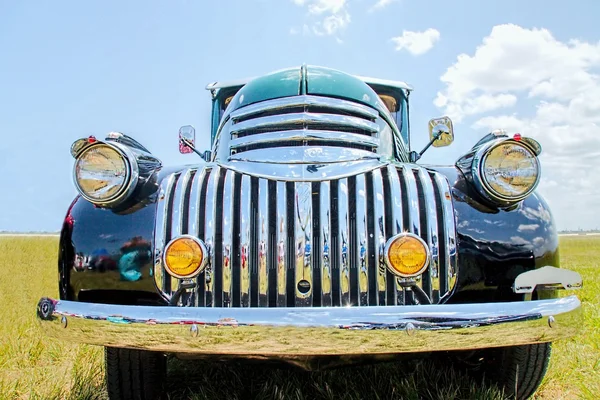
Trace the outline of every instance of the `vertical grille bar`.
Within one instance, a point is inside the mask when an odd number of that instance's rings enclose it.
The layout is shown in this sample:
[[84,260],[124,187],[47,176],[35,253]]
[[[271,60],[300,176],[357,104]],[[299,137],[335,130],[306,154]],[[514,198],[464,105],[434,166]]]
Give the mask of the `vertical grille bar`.
[[201,193],[204,180],[208,170],[207,169],[203,169],[196,172],[191,183],[189,202],[189,207],[187,228],[187,232],[192,235],[198,237],[202,240],[204,240],[204,227],[200,228],[200,217],[204,215],[203,209],[201,213]]
[[326,307],[332,305],[332,281],[331,258],[330,252],[331,250],[331,225],[330,220],[331,216],[330,203],[331,205],[330,192],[330,181],[323,181],[320,184],[319,196],[320,194],[320,217],[321,225],[320,246],[322,250],[321,286],[322,292],[322,306]]
[[276,206],[276,216],[277,220],[276,229],[276,244],[277,248],[276,252],[277,274],[277,307],[285,307],[287,303],[286,289],[287,275],[287,226],[286,187],[284,182],[277,182],[276,191],[277,191]]
[[356,188],[355,192],[356,198],[356,245],[355,251],[357,263],[358,281],[358,305],[363,306],[369,305],[369,282],[372,277],[374,282],[375,275],[370,273],[370,256],[368,248],[367,207],[367,186],[365,174],[362,174],[356,177]]
[[[443,255],[448,258],[441,266],[441,279],[440,290],[442,294],[442,301],[445,295],[449,294],[451,290],[455,286],[457,274],[457,260],[456,243],[455,220],[454,209],[452,205],[451,194],[451,190],[446,179],[442,175],[435,173],[435,182],[439,191],[442,208],[442,217],[439,222],[444,227],[441,231],[445,234],[440,239],[440,244],[443,240],[444,246]],[[440,253],[443,251],[440,247]]]
[[386,305],[387,282],[386,281],[387,270],[384,259],[384,249],[386,241],[385,220],[385,208],[383,182],[381,170],[373,170],[372,177],[373,196],[372,205],[372,212],[368,213],[373,217],[374,225],[372,231],[374,244],[373,268],[375,271],[376,283],[374,284],[377,292],[376,305]]
[[[403,202],[405,205],[406,214],[404,220],[404,222],[409,224],[404,228],[405,230],[421,237],[422,236],[420,220],[420,211],[418,194],[418,190],[413,168],[403,167],[400,173],[402,176],[406,190]],[[414,291],[408,287],[403,287],[399,284],[399,287],[402,288],[404,302],[410,304],[414,303]],[[416,280],[419,287],[422,285],[422,281],[421,277],[417,277]],[[399,283],[403,280],[399,279]]]
[[258,209],[257,221],[258,263],[258,286],[259,290],[258,307],[266,307],[268,304],[268,291],[277,289],[275,284],[273,287],[275,289],[269,289],[269,284],[267,264],[267,255],[269,251],[269,237],[270,233],[268,204],[269,198],[268,185],[268,181],[263,179],[258,179],[258,195],[256,200]]
[[[206,240],[205,244],[209,255],[208,263],[205,269],[206,273],[206,280],[205,303],[207,307],[213,306],[221,306],[220,301],[217,305],[216,298],[215,287],[217,278],[215,273],[218,272],[217,265],[216,250],[217,218],[222,217],[218,211],[217,203],[219,196],[217,189],[220,181],[222,172],[220,168],[215,168],[211,174],[207,187],[205,213],[206,217],[205,226],[205,234]],[[219,299],[223,299],[219,293]]]
[[340,305],[345,306],[350,304],[350,282],[349,259],[349,231],[348,190],[348,178],[338,181],[338,217],[337,260],[339,267]]
[[157,203],[157,208],[156,223],[161,225],[155,228],[155,233],[154,242],[155,246],[154,263],[154,277],[157,287],[162,288],[166,295],[170,298],[170,292],[166,292],[165,287],[165,276],[167,275],[163,268],[162,262],[163,250],[169,239],[167,236],[168,223],[170,222],[169,209],[169,205],[171,202],[171,196],[176,179],[176,175],[171,175],[161,182]]
[[223,308],[232,306],[232,267],[231,263],[234,250],[233,247],[233,233],[236,229],[233,224],[233,213],[238,211],[233,209],[233,196],[235,192],[234,182],[235,176],[235,172],[226,171],[223,189],[223,198],[222,207],[223,211],[222,222],[222,289]]
[[294,282],[295,302],[296,307],[307,306],[312,306],[312,288],[302,293],[302,285],[299,286],[299,282],[306,281],[312,286],[312,270],[311,266],[312,250],[311,246],[312,234],[312,190],[311,183],[307,182],[299,182],[295,184],[294,220],[295,222],[295,238],[294,242],[295,248],[295,278]]
[[250,261],[254,259],[254,249],[251,245],[251,234],[253,226],[252,219],[253,217],[251,207],[251,191],[250,176],[244,175],[241,179],[241,184],[236,196],[240,196],[240,206],[239,211],[240,229],[239,234],[240,239],[239,243],[240,245],[239,262],[239,272],[241,280],[240,289],[241,290],[240,303],[241,307],[246,307],[250,306],[250,297],[255,294],[250,292],[252,289],[256,290],[256,287],[250,289],[250,280],[251,270],[257,271],[257,265]]
[[[392,227],[388,237],[391,237],[404,231],[403,196],[403,191],[398,169],[394,166],[389,166],[387,172],[390,190],[389,191],[390,210],[391,214],[387,217],[391,220]],[[404,289],[399,285],[398,280],[391,272],[387,271],[386,276],[388,281],[387,290],[393,294],[388,293],[388,305],[401,305],[405,304],[404,297]],[[390,297],[393,295],[394,302],[390,302]]]
[[312,225],[311,250],[312,285],[312,291],[311,295],[313,307],[320,307],[322,304],[322,271],[323,249],[320,245],[321,241],[321,227],[322,225],[320,215],[320,182],[311,182]]
[[403,200],[408,203],[408,226],[404,227],[406,231],[413,233],[421,237],[419,203],[416,182],[412,169],[402,168],[401,173],[403,179],[406,185],[407,192]]
[[[438,259],[439,250],[438,243],[438,233],[436,209],[436,202],[433,185],[429,174],[423,169],[419,169],[419,178],[421,182],[424,195],[425,216],[427,229],[426,236],[426,242],[429,247],[431,256],[429,266],[426,272],[429,282],[424,281],[424,288],[433,303],[437,303],[439,296],[439,286]],[[426,287],[425,283],[429,284]]]
[[[205,243],[207,242],[205,232],[205,221],[206,217],[204,213],[206,202],[206,198],[204,195],[208,181],[210,178],[211,169],[203,169],[195,173],[191,186],[189,203],[190,207],[188,215],[188,233],[194,235],[199,238]],[[197,286],[197,290],[194,297],[194,306],[205,306],[206,271],[206,267],[205,270],[199,274],[196,280]],[[204,257],[209,257],[208,252]]]
[[[189,181],[192,175],[193,171],[192,169],[186,169],[180,176],[175,186],[173,197],[173,204],[171,218],[172,223],[170,239],[172,239],[183,234],[184,219],[187,215],[184,208],[186,203],[184,200]],[[180,280],[165,273],[165,280],[169,279],[171,294],[179,288]]]

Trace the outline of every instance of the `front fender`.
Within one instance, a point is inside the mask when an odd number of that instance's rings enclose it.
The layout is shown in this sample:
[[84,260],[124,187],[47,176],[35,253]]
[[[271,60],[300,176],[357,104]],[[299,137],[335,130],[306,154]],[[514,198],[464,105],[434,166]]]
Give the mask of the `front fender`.
[[[457,226],[459,273],[456,290],[452,302],[466,301],[470,294],[482,295],[482,291],[488,291],[493,300],[512,299],[516,298],[511,288],[515,278],[521,273],[545,266],[559,267],[559,251],[557,230],[550,210],[545,200],[538,192],[534,192],[524,200],[509,208],[496,208],[479,201],[480,197],[458,169],[454,167],[436,167],[431,168],[447,176],[451,186]],[[548,291],[544,297],[554,297],[554,291]]]
[[[75,198],[67,212],[60,235],[58,265],[60,299],[87,302],[98,302],[116,304],[161,304],[165,302],[158,293],[153,275],[154,227],[156,216],[157,191],[155,190],[124,208],[116,209],[100,208],[79,196]],[[153,179],[159,182],[167,174],[172,173],[173,169],[157,171]]]

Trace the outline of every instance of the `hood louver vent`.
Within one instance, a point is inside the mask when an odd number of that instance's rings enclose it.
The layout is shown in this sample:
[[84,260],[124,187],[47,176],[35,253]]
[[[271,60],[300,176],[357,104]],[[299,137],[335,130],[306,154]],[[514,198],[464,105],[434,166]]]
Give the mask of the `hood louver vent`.
[[379,146],[379,135],[382,122],[377,111],[369,107],[348,101],[317,96],[304,95],[262,102],[239,109],[230,114],[230,132],[231,136],[230,149],[232,154],[253,150],[278,147],[303,146],[323,146],[352,148],[376,153]]

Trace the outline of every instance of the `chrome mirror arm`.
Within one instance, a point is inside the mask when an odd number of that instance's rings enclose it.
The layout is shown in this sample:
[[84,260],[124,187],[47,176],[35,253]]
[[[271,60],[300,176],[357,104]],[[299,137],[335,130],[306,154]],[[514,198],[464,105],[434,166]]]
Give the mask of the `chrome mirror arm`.
[[432,146],[435,141],[439,139],[444,132],[443,130],[438,130],[438,132],[434,134],[432,138],[429,142],[421,151],[422,152],[410,151],[409,156],[410,162],[417,162],[428,149]]
[[195,148],[190,141],[189,141],[185,138],[181,137],[180,140],[183,144],[189,148],[203,159],[203,160],[208,162],[211,156],[211,152],[210,151],[206,151],[202,153]]

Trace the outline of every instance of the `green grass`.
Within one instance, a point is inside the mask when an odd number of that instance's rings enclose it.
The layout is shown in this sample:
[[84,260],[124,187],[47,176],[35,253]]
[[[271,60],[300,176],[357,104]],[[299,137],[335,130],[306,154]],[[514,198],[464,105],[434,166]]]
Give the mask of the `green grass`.
[[[57,272],[56,268],[57,238],[0,237],[0,387],[0,398],[53,399],[102,399],[107,397],[104,386],[103,351],[100,347],[81,345],[46,338],[38,328],[34,310],[39,298],[43,296],[57,296]],[[171,399],[239,398],[280,399],[360,399],[364,398],[449,399],[501,399],[502,395],[497,389],[473,380],[456,371],[444,368],[432,361],[416,361],[349,368],[317,373],[269,367],[261,368],[244,364],[211,364],[173,359],[169,363],[169,379],[168,394]],[[583,301],[585,324],[580,335],[572,339],[560,341],[554,344],[550,368],[536,396],[539,399],[597,398],[600,388],[600,284],[597,266],[600,262],[600,237],[561,237],[561,266],[580,272],[584,278],[584,288],[576,293]]]

